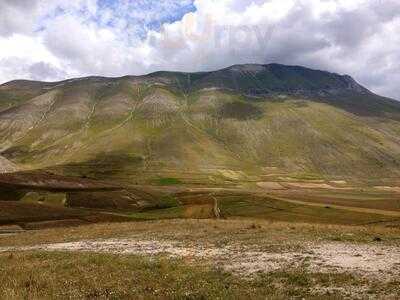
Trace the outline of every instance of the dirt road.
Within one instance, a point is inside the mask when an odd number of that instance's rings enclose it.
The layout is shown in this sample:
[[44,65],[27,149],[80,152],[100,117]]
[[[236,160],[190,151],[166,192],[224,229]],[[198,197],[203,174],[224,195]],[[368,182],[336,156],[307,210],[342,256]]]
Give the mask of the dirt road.
[[400,218],[400,211],[394,211],[386,210],[374,209],[366,208],[352,207],[339,205],[335,205],[323,203],[310,202],[297,200],[293,200],[279,197],[274,197],[274,199],[287,202],[288,203],[296,204],[301,205],[305,205],[317,207],[328,207],[336,209],[340,209],[355,212],[373,214],[384,215],[390,217],[396,217]]

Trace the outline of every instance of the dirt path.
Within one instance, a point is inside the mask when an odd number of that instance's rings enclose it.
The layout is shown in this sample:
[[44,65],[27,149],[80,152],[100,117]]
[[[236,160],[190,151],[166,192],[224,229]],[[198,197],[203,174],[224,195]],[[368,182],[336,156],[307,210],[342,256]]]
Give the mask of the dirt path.
[[274,197],[274,199],[294,204],[305,205],[317,207],[328,207],[336,209],[340,209],[350,211],[362,213],[374,214],[383,215],[391,217],[399,217],[400,219],[400,211],[394,211],[386,210],[374,209],[366,208],[352,207],[339,205],[335,205],[323,203],[310,202],[297,200],[285,199],[287,198]]
[[0,237],[9,236],[11,236],[20,233],[24,231],[20,226],[16,225],[0,225]]
[[299,268],[313,272],[339,273],[348,272],[375,278],[389,278],[400,275],[400,249],[396,247],[377,244],[370,245],[335,242],[303,245],[302,251],[297,248],[275,251],[260,249],[254,246],[250,247],[242,244],[234,244],[218,247],[214,245],[199,244],[170,241],[129,239],[109,239],[105,240],[86,240],[77,242],[49,244],[26,247],[14,247],[0,248],[0,252],[41,250],[46,251],[77,251],[142,255],[151,256],[164,254],[171,257],[184,258],[195,263],[203,260],[211,264],[237,274],[250,276],[258,272],[269,272],[281,269]]

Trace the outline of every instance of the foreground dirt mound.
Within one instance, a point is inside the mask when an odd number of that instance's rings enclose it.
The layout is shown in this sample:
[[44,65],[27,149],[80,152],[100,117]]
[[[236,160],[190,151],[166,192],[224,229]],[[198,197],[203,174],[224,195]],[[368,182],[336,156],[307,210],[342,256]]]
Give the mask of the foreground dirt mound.
[[138,209],[137,196],[127,191],[110,191],[106,192],[102,192],[76,192],[68,193],[66,199],[65,206],[70,207],[94,208],[101,209]]
[[9,201],[0,201],[0,225],[18,225],[25,229],[38,229],[75,226],[92,223],[104,223],[131,221],[128,217],[88,210],[76,209],[59,206],[37,203],[28,203]]
[[12,202],[4,201],[0,201],[0,224],[11,224],[29,222],[35,222],[40,221],[73,219],[87,215],[88,213],[66,208],[32,203]]
[[74,177],[69,177],[43,172],[17,172],[15,173],[0,174],[0,188],[12,189],[43,190],[59,192],[78,191],[103,191],[120,190],[121,188],[115,185],[90,179]]
[[113,191],[120,190],[121,187],[103,182],[93,180],[84,178],[62,176],[44,172],[16,172],[14,173],[8,173],[0,174],[0,201],[20,201],[28,192],[37,191],[42,191],[58,193],[78,192],[105,191]]

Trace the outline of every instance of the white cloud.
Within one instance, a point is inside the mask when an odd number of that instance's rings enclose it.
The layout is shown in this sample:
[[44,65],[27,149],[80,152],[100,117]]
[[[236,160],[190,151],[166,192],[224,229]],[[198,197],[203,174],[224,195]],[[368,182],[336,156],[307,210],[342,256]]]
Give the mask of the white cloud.
[[[39,80],[51,80],[64,78],[67,74],[60,69],[61,67],[60,59],[52,54],[45,46],[40,37],[31,37],[24,35],[14,34],[12,38],[4,38],[0,37],[0,79],[3,81],[7,81],[19,78],[27,78]],[[52,68],[55,72],[47,72],[40,76],[38,67],[40,63],[46,65],[47,69]]]
[[400,60],[400,4],[395,0],[380,1],[368,0],[194,0],[195,11],[189,12],[192,2],[188,0],[181,1],[173,0],[152,1],[148,0],[131,1],[127,0],[90,0],[54,1],[1,0],[0,9],[0,82],[20,77],[41,79],[57,79],[64,77],[95,75],[115,76],[129,74],[139,74],[163,69],[168,70],[197,71],[216,69],[239,63],[264,63],[275,62],[301,65],[349,74],[373,90],[400,99],[400,88],[397,84],[399,78]]
[[37,1],[21,0],[4,0],[0,2],[0,36],[9,36],[15,33],[32,33],[33,29],[35,25],[35,16],[37,16],[38,10],[38,6]]

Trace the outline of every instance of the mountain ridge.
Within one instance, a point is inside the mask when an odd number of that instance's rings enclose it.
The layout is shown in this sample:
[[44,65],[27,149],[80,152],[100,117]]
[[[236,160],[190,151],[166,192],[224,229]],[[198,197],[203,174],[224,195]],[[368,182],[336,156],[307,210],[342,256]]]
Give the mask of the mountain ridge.
[[366,88],[358,83],[352,76],[345,74],[341,74],[318,69],[314,69],[296,65],[286,65],[275,63],[268,64],[237,64],[221,69],[210,71],[193,72],[173,71],[166,71],[162,70],[149,73],[142,75],[126,75],[114,77],[102,76],[89,76],[73,78],[57,81],[39,81],[23,79],[18,79],[0,84],[0,88],[16,84],[42,84],[51,87],[55,85],[64,84],[76,81],[89,80],[118,80],[126,78],[132,78],[136,79],[152,77],[156,77],[157,75],[164,74],[170,75],[177,74],[187,76],[205,76],[220,72],[229,71],[247,71],[262,68],[263,71],[268,70],[281,69],[283,68],[288,70],[318,73],[335,77],[340,78],[351,86],[357,87],[358,91],[373,93]]
[[127,76],[115,78],[88,77],[51,83],[15,81],[0,86],[0,155],[20,168],[55,168],[64,173],[97,177],[136,178],[139,174],[148,180],[169,172],[178,177],[194,171],[197,178],[225,178],[226,170],[233,170],[245,178],[251,174],[262,174],[264,169],[276,168],[278,174],[306,173],[321,176],[376,177],[394,177],[399,174],[400,156],[400,103],[374,94],[354,81],[351,77],[297,66],[247,64],[234,66],[212,72],[191,73],[171,72],[157,72],[142,76]]

